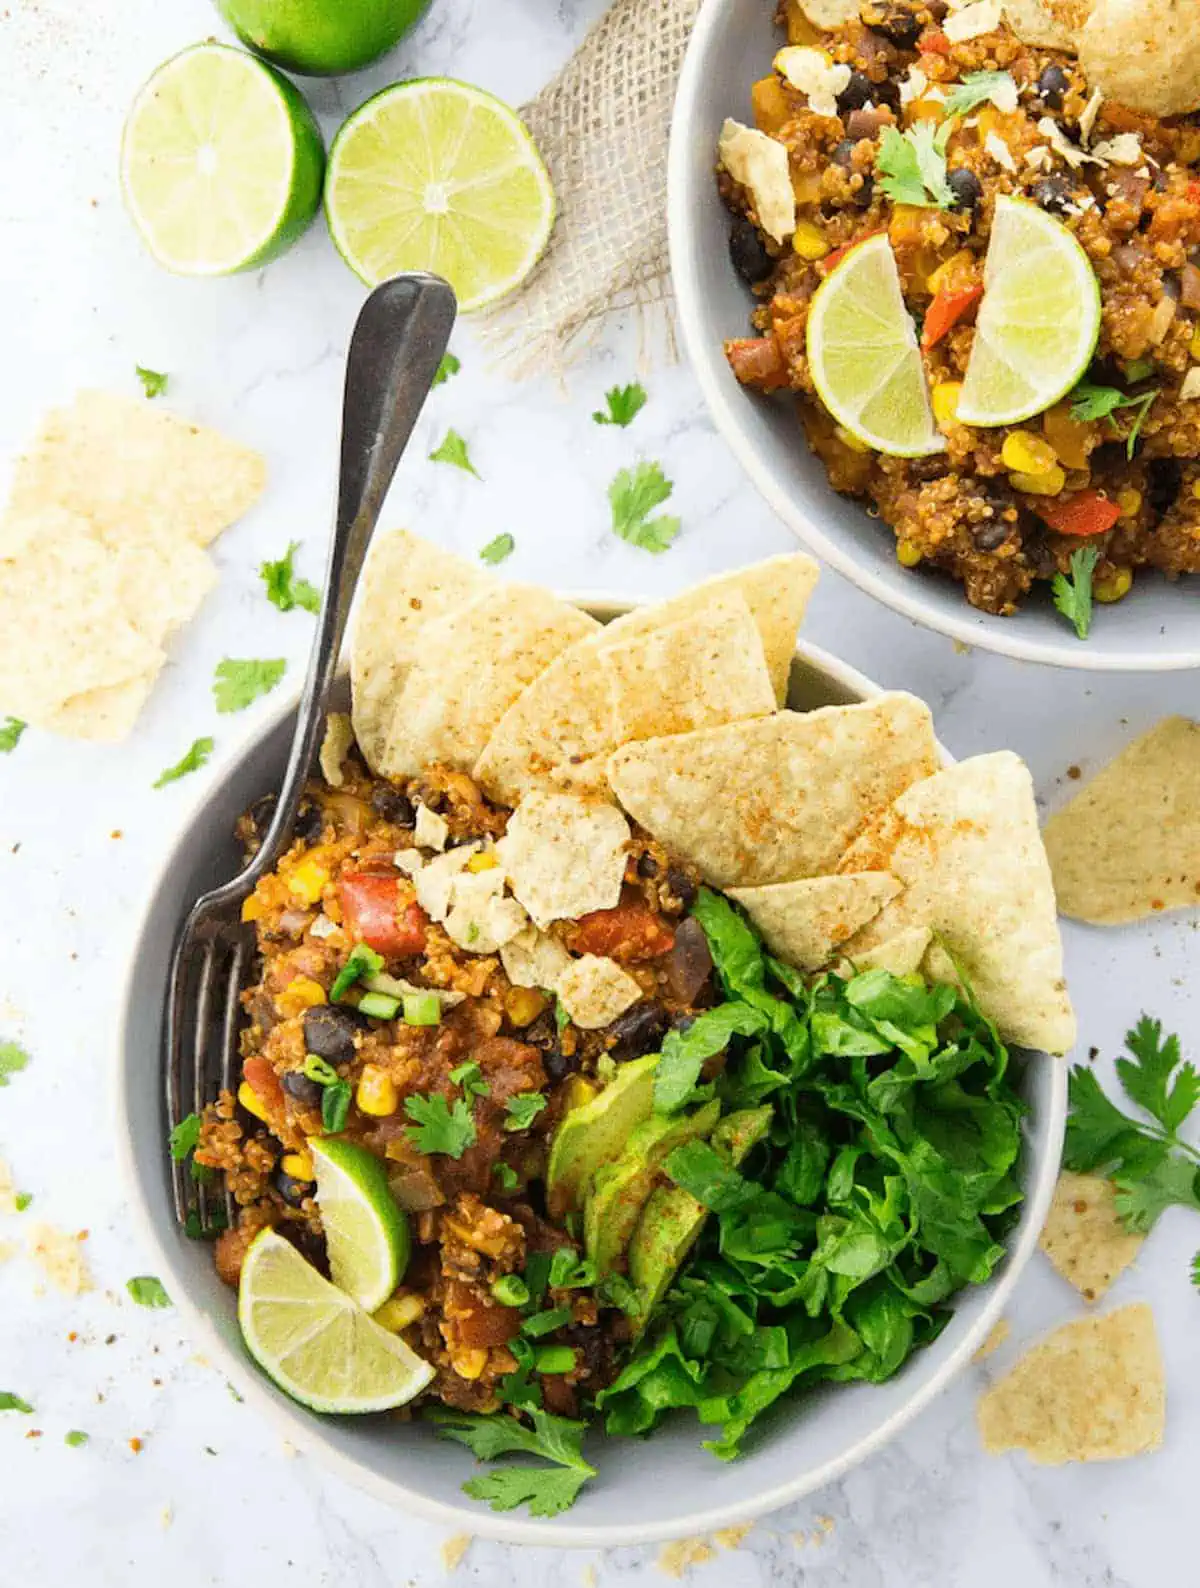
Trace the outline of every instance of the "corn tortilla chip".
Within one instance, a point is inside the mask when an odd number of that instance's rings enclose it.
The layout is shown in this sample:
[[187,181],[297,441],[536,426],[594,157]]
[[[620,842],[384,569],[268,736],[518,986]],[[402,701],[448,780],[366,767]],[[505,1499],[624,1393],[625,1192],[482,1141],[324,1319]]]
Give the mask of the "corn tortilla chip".
[[428,624],[450,613],[487,587],[487,576],[467,562],[407,532],[397,531],[375,537],[364,569],[350,648],[353,726],[360,749],[372,770],[378,770],[394,699],[402,687],[408,668],[420,653],[421,635]]
[[1078,34],[1079,59],[1090,86],[1128,107],[1162,118],[1200,109],[1200,53],[1196,41],[1198,18],[1195,0],[1098,0]]
[[1071,0],[1003,0],[1004,19],[1021,42],[1034,47],[1073,52],[1076,47],[1076,30],[1086,17],[1088,5],[1073,4]]
[[626,746],[609,761],[610,785],[625,809],[667,847],[698,865],[708,881],[720,887],[763,885],[828,874],[863,827],[909,786],[935,772],[939,762],[929,709],[910,695],[895,692],[858,705],[824,708],[808,713],[781,712],[772,717]]
[[323,738],[319,753],[319,765],[323,777],[332,788],[340,788],[344,782],[343,764],[355,741],[351,721],[347,713],[331,712],[327,718]]
[[571,960],[571,964],[559,973],[554,989],[562,1008],[574,1024],[585,1030],[600,1029],[608,1025],[643,996],[638,983],[610,958],[585,955]]
[[121,683],[92,690],[71,697],[45,715],[40,725],[48,731],[79,740],[97,742],[118,742],[126,738],[133,729],[156,682],[158,667]]
[[491,583],[480,593],[422,628],[418,652],[391,701],[379,769],[389,777],[415,776],[437,761],[467,771],[473,766],[497,722],[515,699],[561,652],[599,628],[596,620],[541,588],[529,585]]
[[838,866],[838,871],[886,870],[907,886],[844,951],[852,959],[858,948],[871,948],[911,926],[928,927],[937,940],[926,957],[926,968],[936,979],[955,980],[954,958],[966,973],[980,1004],[1008,1041],[1061,1054],[1075,1041],[1075,1020],[1065,985],[1053,885],[1038,829],[1032,782],[1027,768],[1014,753],[1002,752],[969,759],[911,786],[850,846]]
[[820,877],[745,889],[729,888],[729,895],[744,907],[773,955],[802,970],[816,970],[826,965],[839,947],[870,920],[901,890],[901,885],[885,872]]
[[1063,1325],[1022,1357],[1012,1369],[981,1397],[976,1411],[984,1449],[993,1454],[1020,1448],[1041,1465],[1119,1459],[1152,1451],[1161,1445],[1165,1423],[1165,1384],[1163,1366],[1150,1306],[1140,1303]]
[[998,1349],[1002,1346],[1011,1334],[1011,1326],[1007,1319],[1001,1317],[993,1326],[988,1335],[973,1355],[972,1360],[976,1363],[980,1363],[988,1359]]
[[613,908],[619,901],[630,829],[624,816],[610,804],[566,794],[535,790],[525,797],[510,819],[506,833],[495,848],[515,895],[538,927],[544,928],[557,919],[575,919],[594,910]]
[[841,26],[846,22],[857,19],[860,11],[861,0],[800,0],[800,8],[809,22],[819,29],[831,30]]
[[1047,822],[1044,837],[1062,913],[1093,924],[1113,925],[1140,920],[1170,909],[1200,904],[1200,723],[1171,716],[1132,743]]
[[515,986],[549,989],[553,988],[559,976],[572,963],[570,955],[559,939],[532,926],[528,926],[500,948],[501,963],[510,982]]
[[1098,1300],[1137,1256],[1145,1237],[1127,1232],[1117,1212],[1113,1182],[1101,1176],[1063,1171],[1060,1175],[1048,1217],[1040,1238],[1040,1246],[1056,1270],[1090,1302]]
[[928,926],[916,926],[903,929],[871,946],[861,946],[861,934],[845,945],[843,957],[837,968],[840,975],[848,975],[872,969],[883,969],[896,976],[905,976],[917,972],[921,967],[932,940],[932,934]]

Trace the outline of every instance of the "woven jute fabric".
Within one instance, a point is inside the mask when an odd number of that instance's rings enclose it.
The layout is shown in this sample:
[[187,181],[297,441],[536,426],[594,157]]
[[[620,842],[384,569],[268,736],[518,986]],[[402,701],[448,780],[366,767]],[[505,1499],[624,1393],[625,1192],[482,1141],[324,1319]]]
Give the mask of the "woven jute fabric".
[[481,338],[513,373],[564,366],[581,337],[610,310],[661,306],[669,293],[666,220],[666,161],[670,118],[680,66],[700,0],[616,0],[563,69],[522,113],[552,175],[560,209],[548,252],[520,292],[480,319]]

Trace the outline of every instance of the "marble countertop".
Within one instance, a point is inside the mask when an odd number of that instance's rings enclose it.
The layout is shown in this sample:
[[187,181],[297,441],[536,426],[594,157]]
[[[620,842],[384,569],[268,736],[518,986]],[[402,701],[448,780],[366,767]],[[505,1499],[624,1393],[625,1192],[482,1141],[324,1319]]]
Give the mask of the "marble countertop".
[[[173,1314],[132,1306],[123,1283],[147,1264],[132,1235],[109,1136],[114,1013],[133,921],[182,811],[256,729],[257,709],[214,723],[208,681],[222,655],[287,655],[297,682],[311,631],[306,614],[278,615],[262,601],[255,568],[299,538],[301,572],[318,575],[330,516],[343,349],[362,292],[318,227],[264,274],[208,284],[169,278],[142,253],[121,211],[115,171],[120,120],[137,85],[165,56],[215,30],[206,0],[11,0],[0,12],[0,240],[0,461],[10,458],[47,406],[87,384],[134,392],[135,362],[171,372],[171,404],[262,449],[272,472],[265,501],[215,547],[221,583],[178,645],[134,737],[118,748],[76,746],[31,732],[0,766],[0,895],[8,906],[0,987],[0,1036],[21,1040],[34,1060],[0,1097],[0,1150],[43,1219],[86,1230],[95,1291],[77,1300],[35,1295],[36,1274],[23,1259],[0,1266],[0,1384],[35,1403],[36,1416],[0,1418],[0,1586],[162,1582],[396,1588],[443,1578],[445,1533],[363,1496],[289,1449],[195,1357]],[[667,593],[713,571],[787,549],[791,542],[714,436],[691,376],[635,324],[613,324],[563,382],[511,383],[489,374],[466,326],[454,337],[463,372],[436,395],[400,472],[386,516],[469,554],[502,530],[518,542],[505,572],[576,590]],[[697,1584],[746,1585],[800,1581],[874,1588],[1007,1588],[1012,1583],[1146,1588],[1187,1575],[1200,1429],[1195,1296],[1185,1274],[1197,1227],[1169,1214],[1112,1298],[1154,1303],[1171,1386],[1166,1448],[1135,1463],[1047,1471],[979,1452],[971,1411],[986,1369],[973,1368],[890,1447],[835,1485],[689,1568]],[[881,682],[925,695],[955,753],[1011,746],[1027,757],[1046,803],[1061,798],[1068,766],[1092,767],[1162,714],[1197,709],[1197,675],[1092,679],[967,652],[892,615],[824,573],[806,631]],[[436,0],[431,14],[385,67],[313,91],[326,126],[395,76],[451,71],[519,103],[563,61],[601,9],[603,0]],[[1095,1046],[1107,1068],[1128,1025],[1148,1009],[1200,1049],[1200,1012],[1186,973],[1196,954],[1196,920],[1176,917],[1128,932],[1066,931],[1069,967],[1081,1022],[1081,1052]],[[655,1548],[572,1555],[473,1542],[455,1573],[461,1580],[505,1584],[659,1582],[664,1564]],[[612,537],[604,492],[615,470],[638,456],[662,460],[684,528],[670,554],[654,558]],[[1018,1288],[1007,1353],[1078,1310],[1075,1295],[1037,1257]],[[600,430],[588,418],[606,386],[640,375],[651,399],[631,431]],[[210,729],[218,740],[211,766],[188,782],[155,792],[154,776]],[[424,460],[447,424],[466,435],[484,483]],[[85,1449],[64,1445],[69,1428],[90,1434]]]

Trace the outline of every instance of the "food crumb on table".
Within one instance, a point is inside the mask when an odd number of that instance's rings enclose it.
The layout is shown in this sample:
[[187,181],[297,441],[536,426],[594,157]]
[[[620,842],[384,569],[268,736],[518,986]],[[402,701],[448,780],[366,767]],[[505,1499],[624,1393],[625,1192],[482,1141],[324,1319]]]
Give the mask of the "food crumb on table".
[[90,1274],[81,1247],[87,1236],[86,1230],[72,1233],[62,1231],[47,1223],[38,1223],[31,1232],[29,1239],[29,1253],[53,1286],[64,1295],[72,1296],[79,1295],[93,1288]]
[[738,1548],[753,1528],[753,1522],[749,1522],[714,1531],[713,1538],[716,1544],[723,1549],[734,1549]]
[[454,1572],[463,1560],[473,1541],[473,1536],[466,1533],[458,1533],[446,1539],[441,1546],[440,1553],[443,1565],[447,1573]]
[[999,1318],[983,1342],[974,1354],[972,1360],[977,1363],[981,1363],[989,1357],[1001,1346],[1011,1333],[1011,1326],[1007,1319]]
[[681,1578],[693,1566],[703,1564],[715,1558],[715,1552],[705,1539],[698,1537],[691,1537],[672,1541],[661,1549],[657,1561],[660,1570],[670,1577]]

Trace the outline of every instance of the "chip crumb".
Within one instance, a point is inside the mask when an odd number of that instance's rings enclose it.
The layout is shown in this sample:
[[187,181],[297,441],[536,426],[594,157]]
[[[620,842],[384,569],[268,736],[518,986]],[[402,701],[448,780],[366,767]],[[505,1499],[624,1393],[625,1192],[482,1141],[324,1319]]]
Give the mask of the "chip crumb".
[[1007,1319],[1001,1317],[993,1326],[986,1338],[974,1354],[972,1360],[977,1363],[982,1362],[992,1355],[1009,1337],[1011,1333],[1011,1326]]
[[808,1534],[802,1530],[799,1530],[790,1534],[792,1543],[797,1549],[806,1547],[810,1543],[810,1538]]
[[137,1436],[133,1436],[128,1441],[128,1447],[133,1454],[138,1454],[144,1449],[144,1442],[142,1438]]
[[732,1550],[738,1548],[753,1528],[753,1521],[714,1531],[713,1538],[717,1545],[724,1549]]
[[658,1568],[669,1576],[681,1579],[692,1566],[703,1564],[715,1558],[715,1551],[702,1537],[692,1537],[676,1540],[663,1546],[657,1560]]
[[1117,1211],[1115,1186],[1102,1176],[1061,1172],[1039,1245],[1058,1273],[1078,1290],[1088,1303],[1098,1300],[1137,1256],[1145,1237],[1127,1231]]
[[285,1457],[291,1459],[297,1458],[300,1452],[298,1447],[288,1440],[283,1440],[281,1446],[282,1452]]
[[583,1567],[581,1573],[581,1578],[582,1588],[596,1588],[597,1580],[598,1576],[597,1569],[594,1563],[588,1562]]
[[77,1296],[92,1289],[92,1281],[81,1247],[87,1236],[87,1231],[80,1231],[73,1234],[61,1231],[46,1223],[36,1224],[29,1235],[29,1252],[49,1281],[64,1295]]
[[444,1569],[448,1573],[454,1572],[461,1563],[468,1551],[473,1540],[472,1534],[460,1533],[447,1538],[441,1546],[440,1553]]
[[119,840],[123,838],[123,830],[119,829],[113,829],[110,834],[110,838],[113,840]]
[[832,1533],[835,1529],[836,1524],[834,1518],[827,1515],[821,1515],[816,1518],[817,1523],[823,1534],[828,1535]]
[[160,1524],[164,1530],[171,1528],[174,1518],[174,1514],[172,1506],[168,1503],[163,1506],[160,1512]]
[[954,653],[958,655],[971,655],[973,647],[966,643],[956,639],[953,642]]

